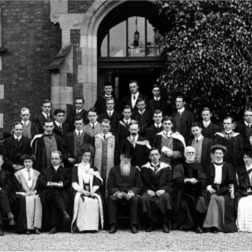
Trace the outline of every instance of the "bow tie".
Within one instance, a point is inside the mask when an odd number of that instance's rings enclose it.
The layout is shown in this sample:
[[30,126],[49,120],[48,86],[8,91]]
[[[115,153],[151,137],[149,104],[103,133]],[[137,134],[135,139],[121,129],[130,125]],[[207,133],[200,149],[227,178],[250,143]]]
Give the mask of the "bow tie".
[[50,134],[44,134],[44,137],[49,137],[50,138],[54,135],[52,134],[48,135]]

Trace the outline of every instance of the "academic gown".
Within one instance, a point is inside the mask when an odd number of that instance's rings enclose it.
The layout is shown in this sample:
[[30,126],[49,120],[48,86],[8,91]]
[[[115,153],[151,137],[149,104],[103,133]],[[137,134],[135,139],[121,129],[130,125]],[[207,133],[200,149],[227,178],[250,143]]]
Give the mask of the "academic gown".
[[[44,123],[47,119],[42,113],[42,112],[38,114],[34,116],[34,117],[33,121],[36,125],[40,134],[42,134],[44,131],[44,127],[43,129]],[[50,112],[50,119],[52,120],[53,118],[52,114]]]
[[214,137],[216,133],[221,131],[220,127],[217,125],[211,122],[208,127],[205,127],[202,121],[200,124],[202,128],[202,135],[205,137],[213,140]]
[[[155,171],[150,162],[149,162],[141,167],[141,176],[143,184],[143,194],[140,200],[141,209],[148,219],[153,221],[155,223],[158,221],[159,213],[159,210],[163,216],[164,215],[167,215],[168,211],[172,209],[172,196],[174,188],[173,185],[173,179],[171,170],[170,166],[164,163],[159,163],[158,169]],[[154,191],[155,193],[159,190],[163,190],[166,192],[160,196],[156,196],[152,197],[147,194],[148,189]],[[167,221],[167,216],[166,216],[165,221]]]
[[[131,107],[132,111],[132,113],[137,110],[137,104],[136,102],[134,108],[131,102],[131,94],[130,94],[126,96],[121,100],[120,105],[120,111],[123,111],[123,109],[125,105],[129,105]],[[139,94],[138,99],[141,98],[145,100],[147,103],[148,97],[140,93]]]
[[[41,200],[43,210],[42,225],[42,230],[50,230],[54,226],[59,226],[62,222],[63,217],[62,212],[63,210],[68,211],[69,209],[70,196],[71,174],[71,170],[60,166],[56,172],[54,168],[55,167],[51,166],[42,171],[39,177],[38,182],[39,193]],[[48,187],[47,184],[49,182],[63,182],[63,187]]]
[[122,120],[120,120],[118,126],[118,130],[116,140],[117,138],[118,147],[120,148],[121,145],[124,139],[125,139],[130,135],[129,130],[129,125],[126,125],[124,121]]
[[[175,166],[173,173],[173,177],[175,185],[175,197],[174,218],[175,222],[173,228],[175,229],[180,228],[188,230],[195,227],[202,225],[203,217],[207,210],[206,187],[207,183],[206,176],[203,172],[203,168],[202,165],[195,163],[190,164],[188,163],[182,163]],[[194,185],[189,182],[184,182],[184,178],[195,178],[199,182]]]
[[[106,112],[107,109],[106,104],[107,99],[110,99],[103,96],[99,96],[101,97],[98,97],[96,102],[94,106],[95,109],[96,107],[97,113],[97,114],[101,114]],[[117,98],[112,96],[111,98],[115,99],[114,100],[114,109],[117,113],[118,111],[118,100]]]
[[[132,114],[132,119],[137,121],[139,125],[140,131],[139,129],[139,134],[144,137],[146,136],[146,132],[147,128],[151,125],[152,121],[152,116],[150,112],[146,108],[142,116],[138,110],[134,111]],[[144,123],[142,120],[143,117]]]
[[103,119],[108,119],[110,121],[110,125],[111,127],[110,131],[115,137],[117,134],[119,121],[120,119],[120,114],[115,111],[113,113],[111,117],[109,116],[107,111],[103,112],[105,113],[100,114],[98,118],[98,122],[101,123]]
[[69,125],[65,123],[62,123],[62,128],[59,128],[55,122],[54,120],[54,126],[53,133],[59,136],[60,140],[61,140],[61,142],[64,137],[69,131]]
[[172,110],[170,105],[168,104],[166,99],[162,98],[158,101],[155,101],[153,97],[152,99],[149,100],[146,105],[146,109],[148,109],[151,113],[152,116],[155,110],[159,110],[162,111],[163,116],[167,116],[172,114]]
[[246,129],[247,126],[246,125],[243,121],[240,125],[239,123],[235,129],[235,132],[241,133],[240,134],[242,137],[244,144],[244,148],[249,149],[251,149],[252,147],[251,143],[250,142],[249,137],[252,136],[252,129],[250,129],[250,133],[249,136],[247,136]]
[[156,134],[161,133],[159,132],[163,131],[163,126],[162,126],[158,128],[154,126],[156,125],[154,125],[150,126],[147,130],[146,137],[148,141],[149,141],[151,146],[155,145],[154,144],[154,141]]
[[[69,132],[74,131],[75,129],[74,121],[77,114],[76,113],[76,109],[75,109],[68,112],[65,123],[67,123],[69,126]],[[83,109],[82,109],[80,113],[78,113],[78,116],[82,117],[84,122],[84,124],[87,124],[88,122],[88,117],[87,119],[88,113],[88,111],[87,111]]]

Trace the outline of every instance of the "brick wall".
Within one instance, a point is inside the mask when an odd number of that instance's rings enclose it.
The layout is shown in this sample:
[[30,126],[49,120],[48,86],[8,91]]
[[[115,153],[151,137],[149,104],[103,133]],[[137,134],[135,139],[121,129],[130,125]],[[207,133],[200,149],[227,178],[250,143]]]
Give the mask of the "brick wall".
[[92,4],[95,1],[93,0],[68,0],[68,13],[85,13]]
[[3,8],[3,47],[7,49],[7,53],[3,56],[3,69],[0,73],[0,84],[4,84],[4,99],[0,101],[0,113],[4,113],[4,130],[8,130],[13,120],[19,120],[20,108],[26,106],[30,109],[32,114],[39,112],[41,105],[41,99],[45,97],[50,97],[50,73],[46,70],[48,66],[61,47],[61,31],[59,27],[50,22],[50,2],[47,0],[43,1],[39,0],[29,1],[16,1],[1,1],[0,8]]

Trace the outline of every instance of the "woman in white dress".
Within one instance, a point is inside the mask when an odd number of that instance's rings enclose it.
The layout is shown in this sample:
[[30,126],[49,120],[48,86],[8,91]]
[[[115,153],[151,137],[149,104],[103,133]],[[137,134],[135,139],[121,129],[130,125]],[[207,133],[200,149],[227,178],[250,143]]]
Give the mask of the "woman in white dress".
[[101,196],[102,178],[101,178],[97,168],[90,165],[91,155],[92,151],[90,147],[85,147],[80,150],[81,159],[81,163],[75,165],[72,170],[72,177],[73,199],[73,217],[71,225],[71,232],[98,231],[99,227],[103,228],[103,206]]
[[238,190],[236,194],[238,207],[237,212],[237,219],[236,223],[239,231],[248,232],[252,232],[252,151],[247,149],[244,153],[243,159],[244,161],[244,165],[237,168],[237,176]]

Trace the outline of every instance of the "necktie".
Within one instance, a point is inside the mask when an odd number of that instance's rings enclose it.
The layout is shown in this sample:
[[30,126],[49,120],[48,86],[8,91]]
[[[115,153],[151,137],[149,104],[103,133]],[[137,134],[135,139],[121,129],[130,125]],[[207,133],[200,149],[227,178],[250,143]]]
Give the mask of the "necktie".
[[95,124],[93,122],[92,127],[93,130],[95,128]]
[[112,115],[111,111],[108,112],[109,117],[113,116]]
[[136,96],[134,94],[133,97],[134,101],[136,98]]
[[197,144],[199,141],[197,138],[196,140]]
[[32,180],[31,179],[31,174],[30,169],[27,169],[28,177],[28,181]]
[[62,124],[60,122],[59,126],[59,129],[62,130]]
[[135,148],[136,144],[135,141],[135,137],[132,138],[133,147]]
[[81,136],[81,132],[79,130],[78,135],[79,138]]
[[106,135],[104,133],[103,137],[105,141],[106,139]]
[[49,114],[47,112],[46,117],[48,120],[49,118]]

